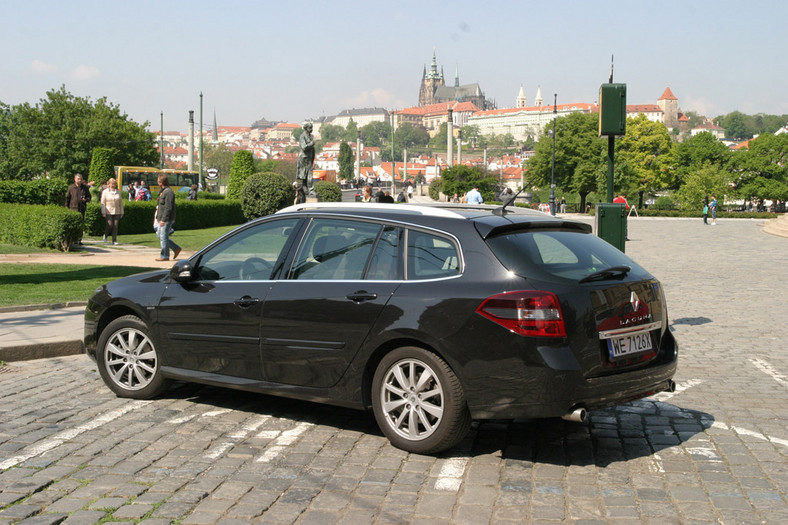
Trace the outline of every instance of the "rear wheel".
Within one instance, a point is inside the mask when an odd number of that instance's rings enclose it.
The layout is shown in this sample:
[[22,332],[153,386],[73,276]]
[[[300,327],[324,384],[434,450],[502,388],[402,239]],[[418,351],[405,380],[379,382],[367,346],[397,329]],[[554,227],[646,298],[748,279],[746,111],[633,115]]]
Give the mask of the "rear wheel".
[[433,353],[417,347],[404,347],[393,351],[385,356],[378,366],[374,375],[372,397],[373,409],[378,425],[394,446],[415,453],[434,453],[450,448],[463,439],[470,427],[471,419],[459,380],[445,361]]
[[99,339],[96,357],[99,372],[107,386],[119,396],[138,399],[149,399],[160,393],[167,385],[160,371],[160,359],[144,322],[136,316],[128,315],[112,321],[103,331]]

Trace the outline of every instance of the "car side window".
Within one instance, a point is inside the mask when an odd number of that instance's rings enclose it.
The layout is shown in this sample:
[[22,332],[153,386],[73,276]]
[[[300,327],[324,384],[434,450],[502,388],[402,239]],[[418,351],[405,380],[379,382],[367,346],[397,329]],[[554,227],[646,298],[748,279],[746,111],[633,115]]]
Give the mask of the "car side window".
[[386,226],[383,231],[373,254],[366,277],[369,280],[397,280],[399,277],[399,259],[398,255],[399,251],[400,237],[403,230],[399,228],[391,226]]
[[226,239],[203,254],[198,263],[197,270],[197,280],[218,281],[245,280],[267,280],[271,279],[281,252],[299,220],[292,218],[266,222],[250,227]]
[[460,273],[460,258],[456,244],[447,238],[424,232],[409,229],[408,234],[407,279],[412,280],[451,277]]
[[381,229],[379,224],[361,221],[336,219],[316,218],[309,225],[293,262],[289,277],[298,280],[359,280],[363,277],[371,251]]

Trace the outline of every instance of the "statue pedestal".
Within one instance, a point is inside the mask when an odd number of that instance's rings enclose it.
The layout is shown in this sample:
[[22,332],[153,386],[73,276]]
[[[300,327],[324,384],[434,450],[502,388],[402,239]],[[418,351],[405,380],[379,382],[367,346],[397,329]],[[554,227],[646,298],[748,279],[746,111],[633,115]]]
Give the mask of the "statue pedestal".
[[305,203],[316,203],[320,202],[319,198],[317,197],[306,197]]

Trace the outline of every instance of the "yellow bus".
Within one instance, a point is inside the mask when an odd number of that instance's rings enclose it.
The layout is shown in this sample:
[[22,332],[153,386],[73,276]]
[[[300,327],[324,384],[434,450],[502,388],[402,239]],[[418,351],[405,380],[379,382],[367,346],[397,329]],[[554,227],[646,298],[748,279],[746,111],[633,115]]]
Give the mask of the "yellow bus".
[[199,184],[199,172],[195,171],[168,169],[161,169],[149,167],[121,166],[114,166],[115,174],[119,189],[128,191],[128,184],[137,181],[144,181],[149,191],[159,191],[158,178],[159,174],[167,174],[170,185],[174,191],[187,191],[195,184]]

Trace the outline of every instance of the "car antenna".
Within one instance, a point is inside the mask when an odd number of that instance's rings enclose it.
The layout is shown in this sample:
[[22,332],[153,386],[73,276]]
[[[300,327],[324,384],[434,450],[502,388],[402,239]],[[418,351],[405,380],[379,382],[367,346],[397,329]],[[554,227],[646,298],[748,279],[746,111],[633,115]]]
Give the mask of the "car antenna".
[[493,209],[492,214],[499,216],[503,216],[507,213],[505,209],[509,204],[514,203],[517,197],[525,188],[521,188],[518,192],[514,194],[514,196],[510,198],[503,202],[502,206],[497,208]]

